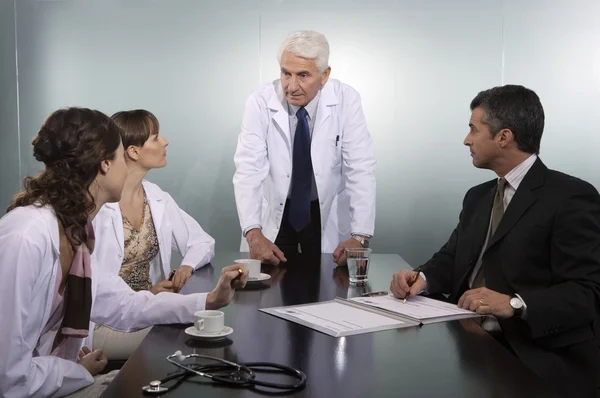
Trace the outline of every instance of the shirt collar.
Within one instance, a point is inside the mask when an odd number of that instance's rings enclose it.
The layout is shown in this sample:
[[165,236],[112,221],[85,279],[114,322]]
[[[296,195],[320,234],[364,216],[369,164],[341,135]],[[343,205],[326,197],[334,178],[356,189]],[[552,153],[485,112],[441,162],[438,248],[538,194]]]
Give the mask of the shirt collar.
[[523,180],[525,176],[528,172],[535,162],[537,158],[537,154],[533,154],[525,160],[506,174],[505,178],[510,186],[516,191]]
[[[320,89],[317,94],[305,107],[306,110],[310,119],[313,120],[316,113],[321,93]],[[292,105],[288,103],[288,109],[290,116],[292,116],[296,114],[296,112],[301,108],[298,106]]]

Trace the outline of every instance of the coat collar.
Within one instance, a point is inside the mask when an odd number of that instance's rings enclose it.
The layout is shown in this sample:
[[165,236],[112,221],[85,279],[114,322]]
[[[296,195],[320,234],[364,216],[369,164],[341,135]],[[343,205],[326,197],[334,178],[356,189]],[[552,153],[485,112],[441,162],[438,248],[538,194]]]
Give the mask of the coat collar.
[[[291,152],[291,137],[289,123],[288,105],[279,78],[272,83],[274,91],[269,100],[267,105],[272,119],[286,140],[290,154]],[[321,91],[313,133],[313,140],[321,125],[331,116],[331,107],[339,104],[339,100],[335,92],[334,85],[331,79],[322,87]]]
[[[165,210],[164,201],[164,197],[154,185],[146,180],[142,182],[146,194],[146,198],[148,202],[157,234],[161,231],[163,215]],[[106,203],[104,206],[107,210],[110,221],[115,235],[120,243],[119,248],[123,250],[124,241],[123,220],[119,204],[117,201],[112,203]]]
[[[163,202],[163,197],[157,194],[156,190],[149,181],[144,179],[142,182],[146,195],[148,202]],[[107,203],[103,206],[111,211],[120,212],[119,202],[110,202],[112,203]]]

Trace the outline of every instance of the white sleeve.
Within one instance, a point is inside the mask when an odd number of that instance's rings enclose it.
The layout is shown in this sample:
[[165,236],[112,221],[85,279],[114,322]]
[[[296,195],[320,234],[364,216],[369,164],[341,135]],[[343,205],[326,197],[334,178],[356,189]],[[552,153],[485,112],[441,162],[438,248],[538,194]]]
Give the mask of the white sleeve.
[[192,323],[194,319],[194,312],[205,309],[207,293],[198,293],[186,295],[164,292],[155,295],[148,291],[134,292],[120,276],[100,271],[93,274],[93,278],[97,279],[96,293],[92,310],[91,321],[124,332],[130,332],[158,324],[187,323]]
[[0,325],[0,351],[2,355],[0,362],[0,396],[7,398],[30,397],[55,397],[67,395],[93,383],[93,378],[85,368],[74,361],[64,359],[54,356],[34,356],[34,350],[37,345],[43,325],[42,313],[48,299],[48,290],[40,280],[40,268],[55,266],[44,257],[44,250],[21,233],[17,234],[10,234],[0,237],[0,313],[2,321]]
[[247,100],[242,121],[241,129],[234,158],[234,162],[236,169],[233,180],[236,205],[242,231],[246,231],[250,225],[261,225],[263,194],[263,184],[269,172],[269,165],[267,153],[266,132],[267,126],[262,119],[266,111],[261,108],[252,94]]
[[188,265],[196,269],[208,264],[214,256],[215,240],[205,232],[196,220],[178,206],[171,196],[167,194],[168,198],[166,207],[169,220],[171,222],[173,239],[172,241],[173,249],[177,249],[183,257],[181,265]]
[[374,236],[376,197],[375,162],[373,143],[366,124],[366,120],[362,110],[360,94],[348,86],[347,90],[352,90],[345,94],[349,98],[344,104],[344,111],[342,151],[344,162],[346,185],[350,203],[351,232]]

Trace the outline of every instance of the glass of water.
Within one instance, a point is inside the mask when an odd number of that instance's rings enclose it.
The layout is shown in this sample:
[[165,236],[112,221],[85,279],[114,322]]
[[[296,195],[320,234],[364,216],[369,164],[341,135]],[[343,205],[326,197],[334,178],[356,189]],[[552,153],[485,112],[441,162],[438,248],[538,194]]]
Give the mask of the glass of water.
[[371,248],[346,248],[345,251],[347,260],[349,275],[350,284],[362,284],[368,281],[368,271],[371,252]]

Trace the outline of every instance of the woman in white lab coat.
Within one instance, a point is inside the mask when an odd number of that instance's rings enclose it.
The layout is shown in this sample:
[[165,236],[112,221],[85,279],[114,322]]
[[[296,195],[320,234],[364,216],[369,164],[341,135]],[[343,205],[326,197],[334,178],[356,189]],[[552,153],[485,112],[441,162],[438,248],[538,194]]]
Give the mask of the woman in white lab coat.
[[[120,201],[116,203],[107,203],[99,212],[94,221],[94,226],[99,240],[93,258],[106,271],[121,276],[134,291],[147,290],[155,294],[163,291],[178,293],[194,270],[208,263],[214,255],[215,240],[203,230],[196,220],[179,208],[171,196],[155,184],[144,179],[150,170],[166,166],[166,150],[168,142],[159,132],[159,122],[151,112],[144,110],[121,111],[110,117],[120,127],[128,173]],[[124,360],[129,358],[151,328],[131,333],[123,333],[101,325],[95,325],[93,336],[88,342],[93,348],[101,349],[110,360]],[[183,257],[181,265],[171,273],[171,248],[178,250]]]
[[119,127],[109,118],[100,112],[81,108],[69,108],[54,112],[44,123],[33,142],[34,157],[45,164],[45,169],[36,176],[25,178],[23,192],[15,196],[6,215],[0,219],[0,343],[0,396],[8,398],[66,396],[93,383],[94,376],[106,366],[106,359],[101,350],[91,351],[81,345],[87,334],[90,320],[124,331],[136,330],[158,323],[192,323],[194,311],[222,307],[231,301],[236,288],[243,286],[247,279],[247,271],[236,281],[239,266],[226,267],[215,289],[209,293],[182,295],[167,293],[133,292],[119,276],[103,272],[91,262],[90,252],[94,250],[95,236],[90,222],[104,203],[119,201],[127,173]]

